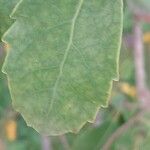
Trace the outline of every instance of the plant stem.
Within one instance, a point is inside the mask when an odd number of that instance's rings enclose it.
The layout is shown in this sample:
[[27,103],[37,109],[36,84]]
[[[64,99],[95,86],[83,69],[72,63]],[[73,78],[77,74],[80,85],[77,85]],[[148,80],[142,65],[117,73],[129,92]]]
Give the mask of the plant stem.
[[126,131],[130,128],[132,127],[130,126],[133,126],[140,118],[140,117],[143,113],[144,112],[139,112],[141,113],[138,113],[133,117],[130,119],[120,127],[109,137],[107,141],[104,145],[102,149],[103,150],[110,150],[112,144]]
[[52,150],[52,147],[50,137],[46,136],[42,136],[42,150]]
[[144,50],[143,45],[143,38],[142,40],[143,35],[141,27],[141,23],[137,21],[135,21],[134,28],[134,50],[133,55],[134,53],[135,70],[136,82],[138,92],[137,90],[138,94],[139,92],[139,97],[143,97],[140,94],[143,89],[145,89],[145,71],[144,67],[145,69],[144,62],[144,55],[143,48]]
[[6,150],[6,147],[3,140],[1,138],[0,140],[0,150]]
[[141,26],[141,22],[135,17],[135,22],[133,31],[134,37],[134,53],[133,51],[134,57],[135,69],[136,85],[138,95],[137,95],[139,100],[141,109],[144,109],[148,107],[149,105],[150,107],[150,101],[149,103],[150,98],[150,94],[146,84],[145,66],[144,53],[143,39],[143,35]]
[[70,150],[70,146],[67,140],[65,135],[61,135],[63,136],[59,136],[60,141],[62,144],[65,150]]

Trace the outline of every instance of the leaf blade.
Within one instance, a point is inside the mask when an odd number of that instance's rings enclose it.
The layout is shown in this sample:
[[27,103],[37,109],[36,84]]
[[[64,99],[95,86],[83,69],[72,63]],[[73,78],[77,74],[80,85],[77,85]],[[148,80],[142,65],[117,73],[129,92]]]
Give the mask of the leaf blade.
[[92,122],[100,106],[104,106],[108,103],[106,102],[113,79],[118,78],[118,62],[120,43],[122,28],[122,1],[111,0],[91,1],[93,2],[83,0],[75,1],[77,0],[63,1],[57,0],[53,2],[47,0],[43,2],[37,0],[36,2],[30,1],[21,1],[13,15],[16,21],[3,39],[10,45],[10,49],[7,55],[3,70],[7,74],[9,81],[10,89],[14,107],[23,115],[28,124],[36,129],[41,133],[53,135],[61,134],[69,131],[74,132],[78,131],[85,122],[88,121]]

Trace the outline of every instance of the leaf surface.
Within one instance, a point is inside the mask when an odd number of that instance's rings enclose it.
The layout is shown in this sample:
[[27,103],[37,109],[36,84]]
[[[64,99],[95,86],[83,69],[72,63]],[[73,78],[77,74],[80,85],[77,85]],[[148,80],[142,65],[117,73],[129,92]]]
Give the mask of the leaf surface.
[[112,84],[112,79],[118,79],[118,60],[122,27],[122,0],[62,0],[43,0],[21,0],[12,15],[16,20],[15,22],[5,35],[3,40],[10,45],[6,59],[2,70],[7,74],[14,108],[22,114],[29,126],[33,127],[42,134],[51,135],[56,135],[68,132],[77,132],[87,121],[92,122],[95,118],[96,114],[101,106],[107,106],[107,101]]

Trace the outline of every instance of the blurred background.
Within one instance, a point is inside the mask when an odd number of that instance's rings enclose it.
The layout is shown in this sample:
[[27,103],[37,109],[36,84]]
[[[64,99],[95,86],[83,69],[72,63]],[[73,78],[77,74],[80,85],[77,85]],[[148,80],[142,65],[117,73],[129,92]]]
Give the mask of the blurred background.
[[[150,150],[150,112],[149,114],[150,106],[150,0],[126,0],[124,3],[124,25],[120,58],[120,81],[114,83],[109,106],[107,109],[102,108],[97,116],[94,124],[86,124],[78,134],[68,134],[57,137],[45,137],[40,135],[33,129],[27,126],[21,115],[13,110],[11,103],[11,99],[8,88],[6,77],[1,71],[0,74],[0,150]],[[2,66],[6,53],[5,49],[6,45],[0,43],[0,69]]]

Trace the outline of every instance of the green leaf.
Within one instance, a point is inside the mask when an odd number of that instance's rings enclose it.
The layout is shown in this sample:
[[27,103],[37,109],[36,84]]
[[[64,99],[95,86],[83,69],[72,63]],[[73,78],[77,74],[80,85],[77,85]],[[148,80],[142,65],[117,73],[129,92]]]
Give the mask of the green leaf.
[[14,108],[21,113],[25,119],[28,125],[33,127],[42,134],[51,135],[56,135],[68,132],[77,132],[87,121],[92,123],[100,107],[101,106],[107,106],[108,101],[107,101],[112,84],[113,79],[118,79],[118,59],[121,40],[122,24],[122,0],[94,0],[90,1],[86,0],[52,0],[54,1],[46,0],[22,0],[17,6],[12,16],[16,21],[4,36],[3,40],[10,45],[3,69],[3,71],[7,74]]
[[13,20],[11,20],[9,16],[12,11],[14,7],[17,3],[19,0],[0,0],[0,40],[1,38],[1,37],[4,33],[9,27],[13,22]]

